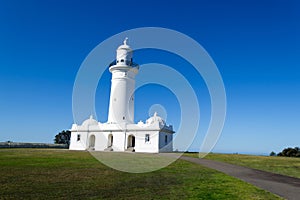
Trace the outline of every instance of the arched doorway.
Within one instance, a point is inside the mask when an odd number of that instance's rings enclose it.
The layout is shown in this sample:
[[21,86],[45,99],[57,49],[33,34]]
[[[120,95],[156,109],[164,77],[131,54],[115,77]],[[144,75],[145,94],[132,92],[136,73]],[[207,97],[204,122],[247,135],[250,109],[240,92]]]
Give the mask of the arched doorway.
[[112,147],[113,145],[113,135],[111,134],[109,134],[108,139],[108,147]]
[[135,147],[135,136],[131,135],[128,136],[127,144],[127,148],[134,147]]
[[95,135],[91,135],[89,138],[89,147],[90,149],[94,149],[95,145]]

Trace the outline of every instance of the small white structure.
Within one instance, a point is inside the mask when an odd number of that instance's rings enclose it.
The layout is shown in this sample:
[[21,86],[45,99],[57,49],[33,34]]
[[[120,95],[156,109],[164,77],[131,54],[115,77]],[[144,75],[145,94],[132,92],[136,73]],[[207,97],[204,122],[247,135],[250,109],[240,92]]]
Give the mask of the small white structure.
[[133,51],[127,43],[127,38],[126,38],[123,45],[119,46],[117,50],[116,62],[108,69],[112,74],[110,99],[108,119],[107,123],[100,123],[91,117],[83,122],[82,125],[73,124],[71,132],[70,150],[84,150],[107,151],[129,151],[155,153],[162,152],[169,152],[173,151],[173,134],[174,132],[172,126],[168,126],[163,119],[155,114],[144,123],[141,121],[134,125],[134,100],[135,78],[139,70],[139,66],[132,61]]

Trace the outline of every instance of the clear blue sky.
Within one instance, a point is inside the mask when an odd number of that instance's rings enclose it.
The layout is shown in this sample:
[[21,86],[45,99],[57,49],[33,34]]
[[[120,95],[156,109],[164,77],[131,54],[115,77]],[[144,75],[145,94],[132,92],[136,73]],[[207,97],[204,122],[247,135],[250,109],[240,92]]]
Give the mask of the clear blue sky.
[[[193,38],[203,46],[214,60],[224,80],[228,102],[226,123],[220,139],[215,147],[214,152],[264,153],[277,152],[288,146],[300,146],[300,3],[296,1],[220,1],[189,1],[111,1],[17,1],[0,1],[0,135],[0,141],[52,142],[55,134],[64,129],[69,129],[73,123],[72,110],[72,90],[76,74],[82,62],[90,51],[103,40],[122,31],[133,28],[150,26],[170,28],[181,32]],[[176,126],[179,120],[176,116],[176,100],[171,104],[164,100],[173,97],[166,89],[154,85],[145,87],[136,92],[136,118],[145,120],[148,116],[148,107],[154,103],[161,103],[168,110],[168,122]],[[153,51],[136,53],[135,57],[137,62],[142,63],[153,62],[180,63],[184,61],[174,61],[172,56]],[[99,121],[106,121],[108,100],[97,102],[97,113]],[[106,72],[107,76],[100,80],[103,86],[96,94],[109,94],[110,74]],[[149,99],[146,91],[164,94],[167,98]],[[196,141],[191,148],[197,150],[201,141]],[[190,79],[193,72],[181,69]],[[194,87],[200,86],[191,80]],[[154,56],[158,60],[151,60]]]

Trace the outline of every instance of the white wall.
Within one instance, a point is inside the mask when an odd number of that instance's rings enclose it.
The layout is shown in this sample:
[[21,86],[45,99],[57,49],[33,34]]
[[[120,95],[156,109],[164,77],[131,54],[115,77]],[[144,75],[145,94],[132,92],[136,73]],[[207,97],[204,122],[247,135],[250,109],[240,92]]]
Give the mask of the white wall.
[[[69,149],[74,150],[86,150],[86,139],[85,141],[86,136],[86,132],[71,132],[71,136],[70,145]],[[77,135],[80,134],[80,141],[77,141]]]
[[105,137],[105,135],[101,132],[92,132],[91,134],[90,132],[90,137],[92,134],[95,135],[95,150],[99,151],[103,151],[107,146],[107,137]]
[[[157,131],[138,131],[140,132],[136,132],[136,144],[135,151],[138,152],[156,153],[158,153],[159,150],[158,145],[159,145],[158,142],[159,132]],[[150,139],[149,142],[146,142],[145,139],[145,135],[148,134],[150,135]]]
[[[160,135],[159,140],[159,151],[162,152],[172,152],[173,150],[173,134],[162,132],[160,132],[159,135]],[[167,135],[167,143],[165,142],[165,138]]]
[[125,137],[124,132],[112,132],[113,138],[113,151],[124,151]]

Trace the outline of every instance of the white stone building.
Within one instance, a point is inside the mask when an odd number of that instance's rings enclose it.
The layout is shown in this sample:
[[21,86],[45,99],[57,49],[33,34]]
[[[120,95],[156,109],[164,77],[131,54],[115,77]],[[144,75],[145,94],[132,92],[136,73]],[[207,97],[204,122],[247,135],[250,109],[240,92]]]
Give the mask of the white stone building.
[[92,116],[88,119],[84,121],[81,125],[73,124],[71,132],[70,150],[84,150],[107,151],[129,151],[155,153],[162,152],[169,152],[173,151],[173,134],[174,132],[172,126],[168,126],[163,119],[155,114],[144,123],[140,121],[140,122],[134,125],[134,100],[135,78],[139,70],[139,66],[132,61],[133,51],[127,43],[127,38],[126,38],[123,45],[119,46],[117,50],[116,62],[110,66],[109,70],[112,74],[108,121],[105,123],[101,123],[95,120]]

